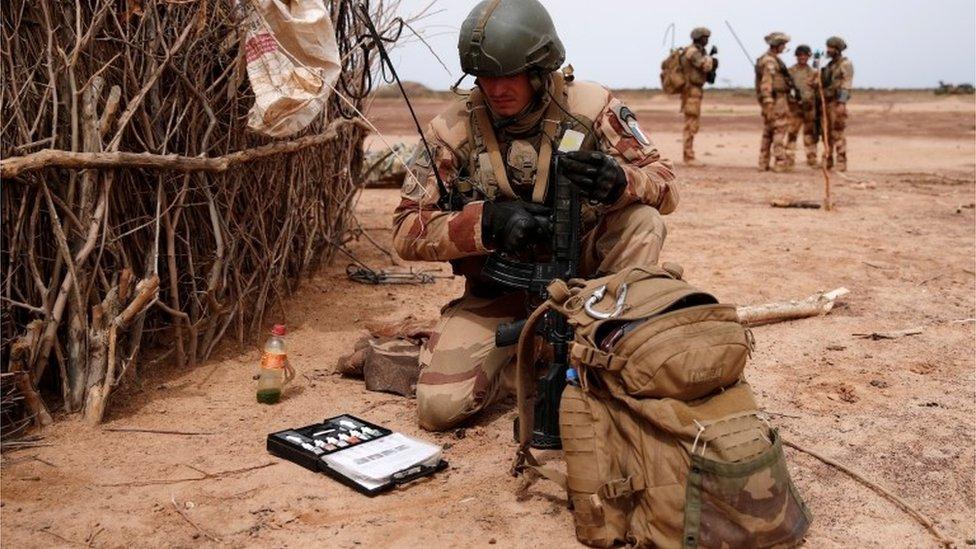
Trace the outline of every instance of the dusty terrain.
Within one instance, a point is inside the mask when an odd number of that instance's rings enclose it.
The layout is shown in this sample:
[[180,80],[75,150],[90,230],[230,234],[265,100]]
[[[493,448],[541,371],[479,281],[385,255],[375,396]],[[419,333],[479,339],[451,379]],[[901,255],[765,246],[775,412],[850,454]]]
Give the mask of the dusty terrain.
[[[891,489],[932,519],[959,547],[976,544],[974,477],[974,322],[976,114],[972,97],[937,98],[928,94],[857,94],[850,121],[850,173],[835,180],[835,212],[769,208],[774,197],[819,199],[823,187],[819,173],[804,169],[785,176],[753,170],[759,138],[758,109],[749,96],[706,97],[699,151],[708,168],[678,170],[683,185],[680,209],[667,218],[670,233],[662,259],[684,265],[687,279],[732,303],[754,303],[808,295],[818,290],[847,286],[852,294],[829,316],[755,329],[758,349],[747,371],[760,401],[788,439],[843,462]],[[516,481],[506,474],[511,457],[512,401],[500,402],[461,432],[429,435],[418,430],[413,400],[366,391],[360,382],[330,375],[335,363],[372,322],[435,317],[441,304],[460,292],[461,279],[414,287],[364,286],[346,280],[343,258],[307,283],[274,320],[288,323],[291,361],[300,374],[280,405],[256,405],[251,377],[259,361],[259,349],[225,348],[220,357],[191,371],[160,371],[118,397],[104,427],[192,431],[210,434],[178,435],[107,431],[67,419],[42,433],[47,446],[6,453],[2,463],[2,538],[10,547],[210,545],[253,546],[572,546],[575,542],[564,496],[552,484],[538,483],[521,502],[515,497]],[[267,455],[264,445],[266,433],[319,420],[345,411],[444,445],[452,467],[434,478],[372,500],[329,480]],[[927,547],[934,539],[908,515],[844,474],[804,454],[789,449],[790,471],[815,516],[808,547]],[[680,157],[680,120],[673,99],[626,95],[666,157]],[[359,201],[358,216],[370,236],[388,246],[389,218],[398,198],[395,190],[368,190]],[[369,112],[391,139],[410,134],[409,121],[396,100],[382,100]],[[389,267],[389,258],[363,239],[350,246],[356,256],[376,267]],[[894,340],[860,340],[851,334],[920,327],[922,334]],[[430,99],[418,105],[426,120],[444,103]]]

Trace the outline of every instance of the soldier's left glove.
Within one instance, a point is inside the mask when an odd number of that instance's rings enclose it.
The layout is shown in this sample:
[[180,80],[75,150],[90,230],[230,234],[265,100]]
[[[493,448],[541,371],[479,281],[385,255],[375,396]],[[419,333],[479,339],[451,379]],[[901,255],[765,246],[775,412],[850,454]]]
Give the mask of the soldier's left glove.
[[605,204],[613,204],[620,196],[627,184],[626,173],[613,157],[605,153],[593,151],[575,151],[563,155],[559,162],[560,172],[574,184],[585,198]]
[[716,55],[718,52],[717,46],[715,46],[713,45],[710,51],[710,54],[708,55],[712,56]]

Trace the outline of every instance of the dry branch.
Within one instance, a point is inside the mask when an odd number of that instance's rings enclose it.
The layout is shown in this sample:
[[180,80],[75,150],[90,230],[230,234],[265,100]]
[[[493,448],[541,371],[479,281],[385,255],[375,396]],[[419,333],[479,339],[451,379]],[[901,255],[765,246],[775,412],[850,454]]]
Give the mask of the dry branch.
[[269,157],[295,153],[307,148],[323,144],[337,137],[340,128],[352,124],[367,131],[368,125],[356,119],[340,119],[331,122],[325,132],[284,142],[277,142],[213,158],[191,157],[173,154],[163,155],[147,153],[115,152],[92,153],[47,149],[26,155],[0,160],[0,177],[12,178],[29,171],[51,167],[85,169],[139,168],[168,170],[185,173],[192,172],[222,173],[236,165],[256,161]]
[[748,326],[756,326],[816,316],[822,316],[830,312],[839,298],[848,294],[849,290],[845,288],[839,288],[829,292],[815,294],[803,300],[796,300],[738,307],[737,312],[741,323]]

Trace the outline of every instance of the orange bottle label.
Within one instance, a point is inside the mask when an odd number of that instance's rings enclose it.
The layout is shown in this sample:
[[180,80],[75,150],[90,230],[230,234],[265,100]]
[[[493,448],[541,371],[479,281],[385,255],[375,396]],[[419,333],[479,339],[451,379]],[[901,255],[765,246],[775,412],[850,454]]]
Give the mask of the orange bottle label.
[[264,353],[261,362],[261,368],[271,370],[285,370],[286,355],[284,354],[268,353]]

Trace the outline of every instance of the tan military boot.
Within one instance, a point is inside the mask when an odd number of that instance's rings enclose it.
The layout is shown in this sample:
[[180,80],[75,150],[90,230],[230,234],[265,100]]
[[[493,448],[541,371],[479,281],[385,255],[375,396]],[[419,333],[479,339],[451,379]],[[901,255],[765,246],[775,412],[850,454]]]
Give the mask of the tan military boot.
[[775,173],[787,173],[793,171],[793,167],[787,163],[777,163],[772,166],[771,170]]
[[704,167],[705,165],[704,163],[694,158],[684,158],[683,164],[688,167]]

